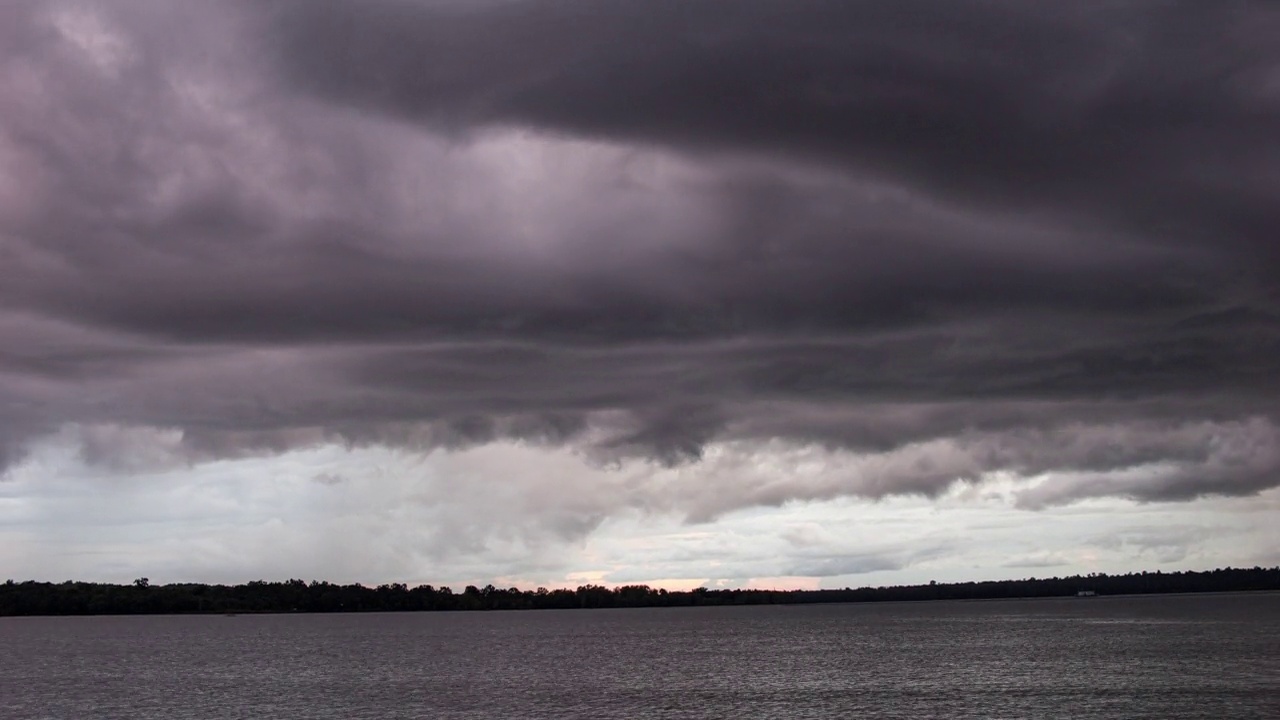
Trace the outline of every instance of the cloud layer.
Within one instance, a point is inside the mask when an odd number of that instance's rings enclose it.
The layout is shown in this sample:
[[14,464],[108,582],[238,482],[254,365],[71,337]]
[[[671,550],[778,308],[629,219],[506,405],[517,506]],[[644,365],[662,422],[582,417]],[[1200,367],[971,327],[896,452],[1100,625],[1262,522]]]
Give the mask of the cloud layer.
[[[533,2],[326,2],[25,4],[0,9],[0,468],[13,468],[42,437],[72,443],[86,463],[128,474],[326,446],[459,449],[508,440],[570,450],[601,467],[653,460],[656,480],[625,491],[587,492],[544,477],[537,492],[596,503],[565,525],[577,537],[617,513],[640,508],[705,521],[742,508],[845,497],[940,496],[958,484],[1017,477],[1016,504],[1032,510],[1101,496],[1153,501],[1254,493],[1280,485],[1280,283],[1280,78],[1280,10],[1262,3],[1111,2],[1080,8],[1025,2]],[[709,485],[680,475],[690,462],[719,480]]]

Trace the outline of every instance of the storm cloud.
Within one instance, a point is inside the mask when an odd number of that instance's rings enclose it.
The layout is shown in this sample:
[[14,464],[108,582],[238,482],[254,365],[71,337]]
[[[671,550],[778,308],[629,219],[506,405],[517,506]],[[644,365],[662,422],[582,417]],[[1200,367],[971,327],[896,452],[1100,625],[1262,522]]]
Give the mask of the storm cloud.
[[[939,496],[958,485],[1015,477],[1017,506],[1032,510],[1103,496],[1148,502],[1251,495],[1280,485],[1280,243],[1280,8],[1264,3],[1101,2],[1069,7],[1047,2],[652,1],[296,2],[262,3],[20,3],[0,10],[0,466],[15,467],[41,438],[62,438],[90,464],[132,474],[329,445],[432,451],[511,441],[572,451],[600,469],[649,464],[642,480],[572,488],[582,511],[557,509],[554,534],[579,537],[621,510],[673,512],[701,522],[744,508],[844,497]],[[815,575],[901,566],[907,555],[797,560]],[[341,472],[314,474],[322,488],[343,485]],[[687,480],[681,469],[696,464],[712,480]]]

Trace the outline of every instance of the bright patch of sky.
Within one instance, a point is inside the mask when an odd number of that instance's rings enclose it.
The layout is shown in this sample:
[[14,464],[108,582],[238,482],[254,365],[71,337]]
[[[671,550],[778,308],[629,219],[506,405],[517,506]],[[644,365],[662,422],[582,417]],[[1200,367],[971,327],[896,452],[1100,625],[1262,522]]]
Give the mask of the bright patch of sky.
[[[1221,565],[1249,566],[1276,563],[1278,491],[1253,498],[1212,498],[1192,502],[1136,504],[1125,500],[1096,499],[1040,510],[1017,509],[1014,497],[1027,482],[995,475],[976,485],[956,485],[937,499],[899,495],[878,501],[844,498],[741,509],[704,522],[689,522],[678,512],[631,508],[609,514],[603,511],[620,487],[634,486],[663,471],[640,461],[607,468],[587,463],[570,451],[502,442],[462,451],[421,454],[383,448],[314,447],[267,458],[221,461],[145,472],[121,472],[88,465],[69,446],[52,437],[0,484],[0,563],[13,578],[76,579],[123,582],[146,575],[154,582],[203,581],[237,582],[295,577],[343,582],[548,587],[644,583],[667,587],[836,587],[1163,569],[1199,569]],[[687,482],[714,481],[697,475],[709,469],[696,463],[683,469]]]

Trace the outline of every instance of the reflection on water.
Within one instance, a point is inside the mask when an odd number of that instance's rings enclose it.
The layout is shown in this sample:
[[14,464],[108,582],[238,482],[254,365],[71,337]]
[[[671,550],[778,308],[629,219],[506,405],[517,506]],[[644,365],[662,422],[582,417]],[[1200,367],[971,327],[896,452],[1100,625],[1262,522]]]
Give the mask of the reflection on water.
[[364,615],[267,615],[0,619],[0,718],[498,718],[716,718],[720,717],[1011,718],[1280,718],[1280,593],[867,605]]

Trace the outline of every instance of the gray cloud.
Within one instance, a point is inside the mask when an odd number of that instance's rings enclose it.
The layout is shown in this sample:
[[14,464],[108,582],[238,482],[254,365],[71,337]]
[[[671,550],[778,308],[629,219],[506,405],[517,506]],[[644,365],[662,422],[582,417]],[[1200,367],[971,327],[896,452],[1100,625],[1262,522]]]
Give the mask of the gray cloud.
[[1168,2],[1109,2],[1068,9],[1040,2],[879,3],[808,0],[799,3],[741,2],[584,3],[567,1],[460,4],[408,3],[283,3],[279,25],[286,74],[304,90],[363,108],[389,112],[463,132],[484,124],[515,124],[691,148],[783,154],[863,168],[996,205],[1094,210],[1141,232],[1205,238],[1246,246],[1275,260],[1267,229],[1274,224],[1274,158],[1259,158],[1254,150],[1276,141],[1275,68],[1280,56],[1272,41],[1280,16],[1271,5]]
[[323,472],[313,476],[312,480],[315,482],[325,486],[336,486],[348,481],[341,475],[335,473]]
[[1113,550],[1122,548],[1135,550],[1142,555],[1148,555],[1162,563],[1181,561],[1212,537],[1232,532],[1227,528],[1214,528],[1198,526],[1177,525],[1173,526],[1134,528],[1098,537],[1094,543],[1097,547]]
[[897,570],[903,567],[903,561],[890,556],[870,554],[857,556],[839,556],[800,564],[790,568],[785,574],[799,576],[826,577],[849,575],[856,575],[885,570]]
[[68,432],[86,461],[127,473],[333,443],[455,449],[506,439],[577,448],[597,464],[642,457],[670,466],[706,458],[709,446],[768,446],[835,453],[845,469],[783,478],[752,475],[750,451],[712,492],[673,481],[632,493],[606,491],[564,511],[533,505],[564,538],[582,537],[619,508],[674,510],[700,521],[743,507],[851,495],[929,494],[1000,471],[1028,480],[1016,502],[1032,509],[1103,495],[1150,501],[1251,493],[1280,484],[1275,390],[1280,324],[1275,245],[1280,111],[1275,9],[1263,4],[1109,3],[1071,10],[1046,3],[584,3],[569,1],[461,4],[404,2],[82,6],[34,4],[4,8],[0,79],[0,264],[0,466],[12,465],[34,438]]
[[1005,563],[1002,567],[1013,568],[1047,568],[1062,567],[1070,564],[1069,559],[1057,553],[1045,553],[1041,552],[1017,557]]

